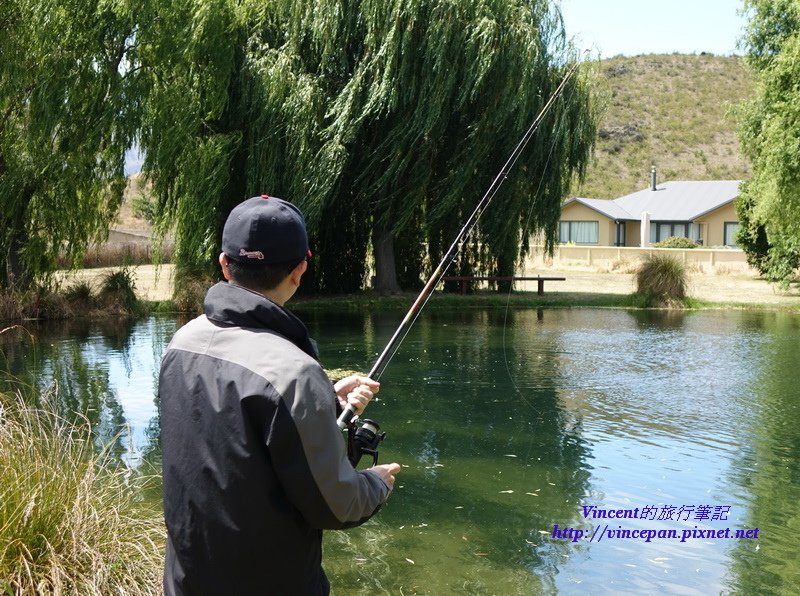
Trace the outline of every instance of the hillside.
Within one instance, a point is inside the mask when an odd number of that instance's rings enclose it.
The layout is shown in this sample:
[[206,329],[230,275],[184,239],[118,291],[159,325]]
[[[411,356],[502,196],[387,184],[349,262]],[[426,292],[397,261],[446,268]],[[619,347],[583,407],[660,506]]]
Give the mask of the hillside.
[[128,184],[124,193],[121,207],[114,224],[111,225],[112,229],[139,231],[150,233],[153,226],[134,209],[134,203],[140,198],[148,192],[144,187],[142,174],[138,173],[128,177]]
[[750,168],[740,149],[736,132],[737,125],[731,111],[732,106],[751,96],[754,91],[754,80],[740,57],[670,54],[610,58],[599,63],[602,83],[608,95],[608,103],[602,119],[594,155],[583,184],[574,186],[571,196],[594,198],[615,198],[644,188],[649,184],[651,164],[657,167],[659,181],[683,180],[741,179],[749,176]]

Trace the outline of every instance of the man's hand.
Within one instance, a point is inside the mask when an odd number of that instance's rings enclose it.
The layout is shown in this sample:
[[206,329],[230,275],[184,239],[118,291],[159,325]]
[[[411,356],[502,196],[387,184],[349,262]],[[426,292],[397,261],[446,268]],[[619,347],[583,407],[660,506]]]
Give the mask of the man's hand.
[[340,404],[343,409],[349,403],[354,410],[356,415],[360,415],[364,410],[369,402],[380,389],[380,384],[366,376],[355,375],[351,375],[336,382],[334,386],[336,394]]
[[373,471],[383,479],[392,491],[395,481],[395,475],[401,470],[401,466],[397,463],[392,463],[390,464],[383,464],[374,466],[368,469],[369,471]]

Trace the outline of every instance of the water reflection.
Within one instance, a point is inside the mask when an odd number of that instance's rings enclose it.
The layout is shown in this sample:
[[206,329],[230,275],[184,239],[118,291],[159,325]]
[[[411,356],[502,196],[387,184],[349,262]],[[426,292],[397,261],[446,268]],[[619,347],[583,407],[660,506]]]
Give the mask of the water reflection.
[[[516,335],[529,323],[527,314],[501,312],[469,311],[449,314],[431,313],[419,321],[383,376],[383,399],[369,415],[385,422],[390,435],[384,447],[386,461],[397,459],[406,467],[399,479],[397,501],[391,501],[376,524],[350,535],[333,534],[328,537],[328,569],[336,585],[360,586],[360,594],[400,585],[409,593],[451,593],[455,592],[536,593],[553,590],[558,567],[574,548],[569,543],[550,540],[546,533],[555,523],[568,524],[576,520],[576,505],[588,489],[588,454],[578,423],[561,407],[553,374],[560,347],[517,342]],[[357,369],[368,368],[377,352],[346,343],[353,322],[344,319],[313,330],[319,335],[326,333],[322,358]],[[377,338],[373,345],[382,346],[397,325],[397,315],[372,315],[368,335]],[[388,556],[399,560],[400,566],[384,566]],[[516,386],[508,386],[509,370],[513,374]]]
[[765,347],[759,368],[759,373],[750,398],[756,406],[753,412],[751,439],[733,466],[732,476],[747,507],[744,526],[759,529],[759,540],[739,540],[733,552],[734,562],[728,586],[741,593],[780,594],[795,593],[800,579],[800,560],[796,555],[797,532],[800,527],[800,392],[798,388],[798,366],[800,362],[799,319],[784,313],[755,313],[742,322],[742,327],[764,336]]
[[[326,567],[334,583],[347,593],[580,593],[790,593],[800,578],[793,540],[800,520],[800,431],[798,425],[797,365],[800,361],[800,316],[783,313],[713,312],[677,313],[612,310],[497,310],[423,314],[382,377],[383,389],[369,413],[389,434],[381,449],[381,461],[400,461],[405,467],[393,497],[378,518],[356,531],[326,535]],[[104,326],[73,323],[8,332],[0,337],[3,388],[59,386],[59,407],[66,414],[81,412],[94,423],[98,444],[114,440],[115,453],[132,465],[159,464],[156,383],[160,358],[179,321],[155,319]],[[610,508],[729,506],[728,520],[625,520],[609,525],[613,529],[760,529],[759,539],[571,541],[552,537],[553,526],[594,531],[609,521],[583,518],[582,505]],[[368,370],[401,319],[399,312],[329,316],[315,311],[303,317],[321,346],[323,363],[328,367]]]
[[67,419],[85,418],[91,424],[98,447],[108,447],[112,454],[133,466],[138,466],[144,455],[157,459],[157,405],[155,401],[155,387],[161,354],[177,323],[170,318],[153,318],[144,321],[120,320],[105,320],[100,322],[68,321],[18,326],[0,336],[0,389],[18,392],[34,403],[43,399],[55,399],[56,410]]

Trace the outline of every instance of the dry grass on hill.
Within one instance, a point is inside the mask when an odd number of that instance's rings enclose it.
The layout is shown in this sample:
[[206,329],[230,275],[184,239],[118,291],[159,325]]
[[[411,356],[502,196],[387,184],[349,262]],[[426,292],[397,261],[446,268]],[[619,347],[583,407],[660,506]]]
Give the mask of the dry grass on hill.
[[651,165],[656,164],[659,181],[743,179],[750,175],[750,167],[740,149],[736,132],[737,125],[731,108],[754,94],[755,82],[740,57],[672,54],[617,57],[602,61],[600,68],[603,83],[609,95],[607,110],[602,118],[595,153],[583,184],[574,188],[572,195],[593,198],[614,198],[648,187]]
[[151,224],[145,219],[136,214],[133,207],[133,204],[136,198],[147,192],[147,189],[144,183],[142,174],[134,174],[128,178],[128,185],[125,191],[120,211],[112,227],[116,229],[138,231],[150,233],[152,229]]

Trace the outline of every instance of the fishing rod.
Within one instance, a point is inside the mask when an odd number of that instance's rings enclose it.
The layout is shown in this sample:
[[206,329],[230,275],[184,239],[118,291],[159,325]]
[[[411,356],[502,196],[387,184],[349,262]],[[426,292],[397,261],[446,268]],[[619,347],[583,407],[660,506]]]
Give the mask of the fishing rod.
[[[580,66],[580,62],[576,61],[547,101],[516,146],[461,229],[394,333],[374,364],[368,375],[371,379],[378,380],[417,318],[443,276],[454,259],[459,248],[478,222],[480,217],[494,197],[549,110],[563,91],[567,83]],[[349,403],[337,420],[337,425],[343,430],[351,426],[356,415]],[[375,421],[367,420],[364,422],[377,427]]]

